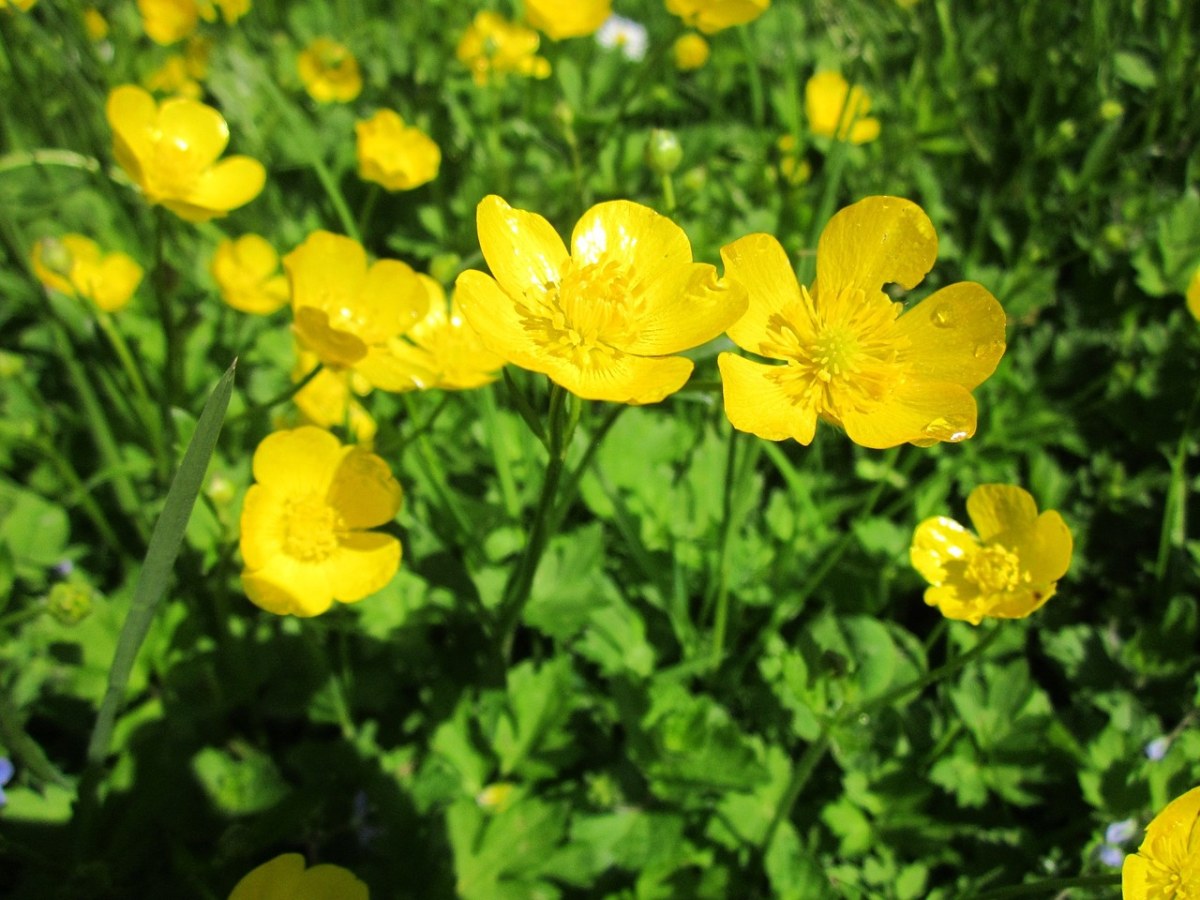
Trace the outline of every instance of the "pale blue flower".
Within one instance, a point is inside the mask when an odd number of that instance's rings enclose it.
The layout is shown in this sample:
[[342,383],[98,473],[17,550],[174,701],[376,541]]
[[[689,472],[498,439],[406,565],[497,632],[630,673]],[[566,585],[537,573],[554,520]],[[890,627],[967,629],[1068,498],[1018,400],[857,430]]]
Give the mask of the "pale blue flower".
[[1105,834],[1105,839],[1108,844],[1118,845],[1126,843],[1136,835],[1138,831],[1137,822],[1133,819],[1127,819],[1112,823],[1107,828]]
[[0,757],[0,808],[7,804],[7,798],[3,788],[11,779],[14,773],[14,769],[13,765],[9,759],[5,757]]
[[1170,746],[1170,739],[1164,736],[1160,736],[1146,744],[1144,748],[1144,754],[1150,761],[1157,762],[1164,758]]
[[1126,853],[1120,848],[1112,845],[1106,844],[1101,847],[1098,854],[1100,861],[1105,865],[1111,868],[1118,868],[1122,867]]

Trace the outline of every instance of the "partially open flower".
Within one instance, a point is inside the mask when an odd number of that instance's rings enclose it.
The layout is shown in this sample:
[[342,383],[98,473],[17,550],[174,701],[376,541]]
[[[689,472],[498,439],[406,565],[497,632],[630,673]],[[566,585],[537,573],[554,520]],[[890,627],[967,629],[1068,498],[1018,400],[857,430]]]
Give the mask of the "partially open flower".
[[362,89],[362,78],[357,60],[345,45],[326,37],[320,37],[313,40],[298,56],[297,63],[299,74],[306,90],[312,99],[320,103],[349,102],[358,97]]
[[510,74],[543,79],[550,75],[550,63],[543,57],[537,55],[540,39],[536,31],[512,22],[493,12],[482,11],[477,13],[460,39],[456,52],[457,59],[470,68],[475,84],[481,86]]
[[811,132],[816,135],[834,137],[838,140],[859,144],[875,140],[880,134],[880,124],[878,120],[867,115],[871,108],[870,98],[860,86],[851,87],[839,72],[825,71],[816,74],[806,83],[805,98],[805,108]]
[[211,271],[220,289],[222,298],[228,305],[243,312],[259,315],[270,314],[287,303],[289,294],[286,276],[280,271],[278,254],[268,241],[256,234],[248,234],[236,239],[226,239],[219,244],[212,259]]
[[597,31],[611,14],[611,0],[524,0],[525,19],[533,26],[554,40],[590,35]]
[[384,108],[369,119],[357,122],[355,128],[357,140],[356,148],[360,178],[379,184],[389,191],[411,190],[432,180],[437,176],[441,160],[441,154],[437,144],[416,126],[407,126],[397,112]]
[[227,123],[217,110],[191,99],[171,98],[159,105],[145,89],[127,84],[110,92],[105,113],[114,133],[115,158],[151,204],[161,204],[188,222],[200,222],[221,216],[257,197],[265,184],[265,170],[259,162],[246,156],[234,156],[218,161],[230,138]]
[[673,54],[676,68],[682,71],[692,71],[702,67],[707,63],[711,51],[708,43],[700,34],[690,32],[678,37],[673,46]]
[[128,255],[122,252],[104,253],[96,243],[83,235],[69,234],[59,238],[47,238],[36,243],[31,254],[31,264],[35,273],[44,286],[68,295],[87,299],[106,312],[115,312],[127,305],[140,283],[144,273],[142,267]]
[[166,46],[177,42],[191,35],[196,29],[199,23],[200,13],[196,0],[138,0],[137,5],[143,21],[143,27],[147,35],[158,44]]
[[770,0],[666,0],[666,7],[671,13],[682,18],[685,24],[698,29],[706,34],[712,34],[730,27],[747,23],[757,18],[770,6]]
[[275,432],[260,443],[253,456],[254,483],[246,494],[241,520],[241,549],[245,564],[241,582],[250,600],[265,610],[281,615],[314,616],[326,611],[334,602],[353,603],[387,586],[399,567],[401,552],[399,541],[390,535],[368,530],[391,521],[400,509],[402,494],[385,461],[361,447],[342,445],[335,436],[319,428],[306,426],[294,430]]
[[967,510],[976,531],[974,535],[953,519],[938,517],[923,521],[916,530],[910,551],[912,565],[932,586],[925,591],[925,602],[938,607],[946,617],[978,624],[984,617],[1024,618],[1042,606],[1055,593],[1057,582],[1069,568],[1072,552],[1072,536],[1057,511],[1038,512],[1032,495],[1015,485],[987,484],[976,487],[967,498]]

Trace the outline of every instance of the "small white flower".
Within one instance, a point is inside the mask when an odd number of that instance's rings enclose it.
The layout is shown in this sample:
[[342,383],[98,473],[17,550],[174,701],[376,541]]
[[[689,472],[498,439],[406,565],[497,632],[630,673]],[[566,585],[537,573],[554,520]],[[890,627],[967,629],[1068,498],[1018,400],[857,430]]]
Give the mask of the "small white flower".
[[596,33],[597,43],[606,48],[620,48],[627,58],[638,62],[644,58],[647,50],[648,37],[646,28],[637,21],[614,14],[607,19]]

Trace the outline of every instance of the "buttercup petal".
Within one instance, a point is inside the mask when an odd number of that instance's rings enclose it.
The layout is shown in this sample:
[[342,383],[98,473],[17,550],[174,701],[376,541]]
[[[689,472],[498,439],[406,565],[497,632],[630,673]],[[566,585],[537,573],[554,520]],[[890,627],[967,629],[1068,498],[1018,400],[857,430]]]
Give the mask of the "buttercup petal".
[[342,542],[341,547],[324,563],[328,568],[334,597],[338,602],[349,603],[358,601],[386,587],[398,570],[401,558],[400,542],[390,535],[373,532],[357,532],[350,535]]
[[533,371],[544,372],[543,361],[545,354],[527,326],[535,322],[492,277],[474,270],[461,272],[456,281],[456,297],[460,304],[465,318],[478,334],[487,348],[510,362]]
[[140,186],[144,179],[142,163],[152,152],[154,141],[153,134],[157,124],[158,108],[152,95],[140,87],[132,85],[116,87],[109,95],[106,102],[106,117],[114,134],[114,151],[118,162]]
[[653,356],[673,354],[702,345],[723,333],[745,312],[747,295],[741,285],[719,279],[713,266],[705,264],[692,264],[674,270],[660,278],[646,298],[649,302],[637,312],[637,331],[635,336],[622,344],[621,349],[632,354]]
[[160,105],[156,124],[163,134],[165,141],[159,141],[160,148],[164,148],[186,160],[186,165],[198,172],[211,165],[226,148],[229,138],[229,131],[227,123],[217,110],[197,101],[184,98],[172,98],[165,101]]
[[369,346],[356,335],[333,326],[325,310],[312,307],[298,307],[294,309],[293,333],[301,347],[317,355],[326,366],[336,368],[345,368],[357,365],[365,359],[370,351]]
[[488,195],[477,206],[477,228],[481,249],[494,277],[501,287],[515,299],[526,304],[539,304],[543,295],[558,285],[570,257],[561,237],[541,215],[514,208],[497,195]]
[[837,294],[851,287],[859,288],[869,296],[880,292],[886,283],[896,283],[907,289],[917,285],[931,269],[936,258],[938,242],[932,223],[920,207],[906,199],[884,196],[869,197],[839,211],[826,226],[819,240],[817,254],[816,300],[819,304],[825,294]]
[[851,407],[841,409],[842,424],[848,436],[856,443],[872,449],[884,449],[908,442],[928,445],[938,442],[955,442],[969,438],[975,433],[977,416],[976,403],[970,393],[959,384],[908,382],[901,385],[885,403],[870,409]]
[[253,870],[241,879],[230,894],[228,900],[261,900],[273,896],[293,896],[305,868],[305,858],[299,854],[292,853],[279,856]]
[[[181,203],[206,211],[208,218],[220,216],[253,200],[262,191],[267,173],[261,163],[247,156],[231,156],[214,165],[202,174],[194,189]],[[184,213],[173,209],[183,218],[187,218]],[[164,201],[164,205],[171,206],[169,202]]]
[[791,438],[805,445],[810,444],[814,436],[818,416],[813,396],[789,391],[786,383],[787,367],[759,364],[730,353],[721,353],[717,359],[722,381],[725,412],[734,428],[768,440],[777,441]]
[[993,373],[1005,350],[1005,314],[997,300],[981,285],[971,282],[961,282],[942,289],[907,311],[896,322],[897,333],[908,341],[905,357],[920,377],[932,381],[951,382],[972,390]]
[[1057,511],[1051,510],[1039,514],[1031,534],[1031,540],[1015,549],[1034,585],[1054,582],[1063,577],[1069,569],[1073,551],[1073,540],[1068,526]]
[[284,257],[283,265],[291,284],[294,309],[304,306],[320,308],[331,314],[340,313],[340,308],[361,291],[367,270],[367,259],[365,251],[360,243],[350,238],[320,230],[311,233],[302,244]]
[[333,477],[326,500],[340,515],[347,529],[364,529],[384,524],[396,516],[402,501],[401,488],[383,459],[360,447],[355,447],[345,454]]
[[776,331],[783,324],[806,337],[811,336],[815,327],[811,309],[802,299],[801,289],[790,260],[779,241],[769,234],[750,234],[725,246],[721,252],[727,279],[745,287],[748,302],[745,313],[727,329],[728,336],[743,349],[762,356],[779,358],[779,354],[764,345],[773,326]]
[[295,894],[289,896],[289,900],[368,900],[368,886],[347,870],[337,866],[325,864],[315,866],[306,871]]
[[566,358],[551,357],[545,361],[545,373],[558,384],[582,398],[640,405],[658,402],[681,388],[689,378],[694,366],[690,360],[676,356],[661,358],[644,357],[613,351],[611,355],[589,365],[579,365]]
[[300,617],[311,617],[326,612],[332,605],[339,572],[329,567],[327,560],[319,563],[305,563],[285,554],[279,554],[270,558],[261,569],[243,571],[241,578],[242,586],[247,598],[266,611],[279,615],[292,615]]
[[107,312],[115,312],[122,308],[129,302],[141,281],[143,276],[143,268],[127,254],[117,252],[105,257],[95,271],[90,288],[86,293],[99,308]]
[[312,494],[323,498],[327,494],[344,457],[352,448],[342,446],[333,434],[315,427],[307,426],[296,429],[272,433],[261,441],[253,456],[252,468],[255,481],[271,491],[288,494]]
[[1025,490],[1017,486],[1004,484],[983,484],[973,489],[967,500],[967,512],[981,540],[987,541],[1004,532],[1023,532],[1033,529],[1038,518],[1037,508],[1033,497]]
[[927,588],[923,596],[926,604],[937,607],[945,618],[968,622],[977,626],[987,612],[985,605],[977,594],[963,594],[956,583]]
[[978,540],[958,522],[946,517],[934,517],[921,522],[915,531],[910,549],[910,559],[913,567],[928,581],[937,587],[949,578],[946,566],[949,562],[966,560],[979,549]]
[[360,324],[358,334],[368,344],[380,344],[411,329],[428,311],[429,297],[410,266],[397,260],[383,259],[375,262],[369,269],[355,304]]
[[628,269],[637,279],[657,279],[658,273],[692,263],[691,245],[684,231],[672,221],[649,207],[626,200],[614,200],[594,205],[579,219],[572,233],[571,258],[576,265],[589,265],[613,262],[623,269]]

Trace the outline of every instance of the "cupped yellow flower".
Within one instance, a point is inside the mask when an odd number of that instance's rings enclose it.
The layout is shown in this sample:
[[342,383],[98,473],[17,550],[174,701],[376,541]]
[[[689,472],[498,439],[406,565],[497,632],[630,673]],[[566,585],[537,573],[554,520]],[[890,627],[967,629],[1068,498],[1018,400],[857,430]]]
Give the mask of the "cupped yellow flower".
[[267,315],[279,309],[289,301],[287,277],[279,271],[279,255],[267,240],[257,234],[248,234],[236,239],[223,239],[214,253],[210,268],[225,303],[239,311],[260,315]]
[[0,0],[0,9],[5,9],[12,7],[22,11],[28,11],[32,6],[36,4],[37,0]]
[[525,17],[528,23],[554,40],[590,35],[596,32],[612,13],[611,0],[524,0]]
[[893,197],[869,197],[840,211],[827,224],[818,243],[815,286],[811,291],[799,285],[786,253],[773,236],[752,233],[722,249],[728,279],[744,286],[750,298],[747,312],[727,333],[743,349],[785,364],[768,366],[727,352],[719,356],[726,412],[734,427],[773,441],[792,438],[803,444],[811,443],[819,417],[843,428],[852,441],[876,450],[908,442],[925,446],[942,441],[956,442],[974,435],[978,411],[971,391],[993,373],[1005,349],[1005,316],[997,300],[981,285],[965,281],[945,287],[901,315],[904,304],[892,301],[882,288],[890,282],[912,289],[933,266],[938,244],[932,223],[916,203]]
[[1193,273],[1186,292],[1186,300],[1188,309],[1195,318],[1200,320],[1200,268],[1196,268],[1198,269]]
[[108,36],[109,28],[107,20],[99,10],[92,6],[83,10],[82,15],[85,31],[89,39],[94,42],[102,41]]
[[[376,422],[354,396],[369,393],[371,385],[361,376],[350,370],[337,371],[323,368],[294,395],[294,401],[307,423],[324,428],[347,427],[358,443],[370,443],[378,430]],[[300,382],[320,363],[317,355],[298,347],[298,360],[291,374],[293,382]]]
[[1039,514],[1033,497],[1023,489],[1012,485],[987,484],[976,487],[967,498],[967,511],[977,534],[973,534],[957,522],[945,517],[930,518],[917,526],[910,550],[911,565],[932,585],[925,591],[925,603],[938,607],[945,617],[978,624],[984,617],[1024,618],[1042,606],[1056,592],[1056,583],[1068,570],[1072,553],[1072,537],[1065,523],[1055,510]]
[[239,881],[227,900],[368,900],[369,893],[367,886],[346,869],[330,864],[317,865],[306,869],[304,857],[294,853],[282,855],[254,869]]
[[361,447],[342,445],[333,434],[311,425],[271,434],[258,445],[252,463],[255,482],[247,492],[241,517],[242,585],[250,601],[274,614],[308,617],[325,612],[335,602],[356,602],[388,585],[398,569],[402,550],[396,537],[368,530],[393,520],[401,505],[402,492],[384,460]]
[[257,197],[265,184],[265,171],[261,163],[246,156],[233,156],[217,162],[230,137],[226,121],[215,109],[190,99],[172,98],[159,105],[147,91],[131,84],[115,88],[108,97],[105,113],[114,133],[115,158],[151,204],[161,204],[188,222],[200,222],[219,217]]
[[779,152],[778,173],[788,185],[796,186],[806,183],[811,176],[811,164],[798,153],[796,138],[790,134],[785,134],[776,140],[776,148]]
[[162,66],[145,76],[143,86],[149,91],[196,100],[201,97],[203,90],[199,82],[192,77],[187,61],[182,54],[173,54],[164,61]]
[[582,398],[638,404],[657,402],[682,387],[694,369],[690,359],[673,355],[707,342],[725,330],[746,309],[744,291],[718,278],[714,266],[693,262],[689,239],[675,223],[645,206],[621,199],[592,206],[575,225],[570,253],[551,225],[539,215],[512,207],[498,196],[490,195],[476,208],[480,246],[493,276],[470,270],[457,277],[457,296],[465,316],[489,349],[518,366],[548,375],[556,383]]
[[355,127],[357,140],[356,147],[360,177],[367,181],[378,183],[390,191],[410,190],[429,182],[437,176],[441,160],[441,154],[438,145],[416,126],[406,126],[400,115],[389,109],[382,109],[369,119],[357,122]]
[[669,12],[681,18],[687,25],[698,29],[706,34],[712,34],[730,27],[748,23],[759,17],[770,5],[770,0],[666,0],[666,6]]
[[298,71],[304,87],[312,99],[320,103],[349,102],[358,97],[362,89],[362,79],[357,59],[346,46],[330,38],[320,37],[310,42],[297,58]]
[[80,234],[68,234],[59,239],[51,238],[39,241],[34,245],[31,255],[31,264],[35,274],[43,285],[67,295],[87,299],[105,312],[115,312],[127,305],[140,283],[144,273],[142,267],[128,255],[122,252],[104,253],[94,241]]
[[512,74],[543,79],[550,75],[550,63],[543,57],[536,55],[540,41],[537,31],[512,22],[493,12],[484,11],[477,14],[460,39],[456,52],[457,59],[471,70],[474,82],[479,86],[485,85],[494,78],[500,78]]
[[871,108],[870,98],[862,88],[857,86],[851,87],[839,72],[825,71],[816,74],[807,82],[805,92],[805,107],[810,129],[813,134],[832,137],[842,141],[848,140],[855,145],[875,140],[880,134],[880,124],[878,120],[867,116]]
[[1147,826],[1144,839],[1136,854],[1126,856],[1122,871],[1122,900],[1183,900],[1200,896],[1200,787],[1196,787],[1170,802]]
[[210,22],[215,21],[218,9],[225,23],[229,25],[235,24],[240,18],[250,11],[252,4],[251,0],[200,0],[200,14],[205,20]]
[[200,12],[196,0],[138,0],[137,5],[142,18],[144,31],[154,42],[165,46],[175,43],[191,35],[198,27]]
[[335,369],[353,368],[374,386],[391,392],[415,389],[408,367],[393,355],[393,342],[419,322],[428,312],[429,297],[413,269],[401,261],[381,259],[368,266],[365,250],[356,240],[319,230],[310,235],[302,245],[283,258],[291,289],[295,335],[305,349],[315,353],[326,366]]
[[710,48],[708,42],[700,35],[693,32],[689,32],[679,37],[673,45],[673,55],[676,68],[682,71],[691,71],[703,67],[707,62],[710,56]]

